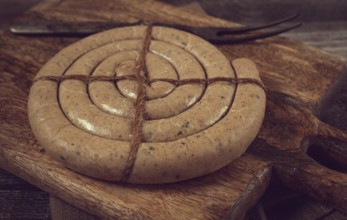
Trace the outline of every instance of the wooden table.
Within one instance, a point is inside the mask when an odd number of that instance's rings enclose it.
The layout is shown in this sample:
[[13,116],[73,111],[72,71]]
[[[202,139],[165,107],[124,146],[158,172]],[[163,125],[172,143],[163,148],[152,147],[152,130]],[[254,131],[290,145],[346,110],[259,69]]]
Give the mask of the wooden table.
[[[325,168],[306,155],[307,150],[316,151],[310,147],[320,140],[317,136],[331,137],[347,141],[346,134],[320,121],[319,117],[325,112],[333,93],[339,90],[339,83],[346,75],[343,71],[346,62],[341,58],[304,45],[298,42],[279,37],[240,45],[224,45],[218,47],[231,59],[244,56],[252,58],[257,64],[262,74],[262,78],[268,89],[268,100],[266,118],[258,137],[245,155],[225,168],[208,176],[177,184],[154,186],[140,186],[116,184],[99,181],[82,176],[64,168],[45,154],[33,136],[27,121],[26,102],[31,80],[41,66],[60,49],[79,39],[75,38],[35,37],[30,38],[14,36],[6,31],[0,35],[0,64],[3,68],[1,76],[1,99],[0,166],[55,196],[95,215],[107,218],[139,218],[218,219],[225,217],[238,219],[245,215],[246,211],[258,201],[268,185],[271,177],[277,177],[282,184],[346,211],[347,203],[347,178],[345,174]],[[71,0],[73,1],[46,1],[20,19],[32,20],[39,19],[93,21],[134,21],[142,19],[191,25],[200,25],[233,26],[233,23],[196,13],[189,12],[154,1],[119,1],[115,4],[105,0],[99,2]],[[340,162],[345,169],[346,150],[331,148],[341,153],[327,156]]]

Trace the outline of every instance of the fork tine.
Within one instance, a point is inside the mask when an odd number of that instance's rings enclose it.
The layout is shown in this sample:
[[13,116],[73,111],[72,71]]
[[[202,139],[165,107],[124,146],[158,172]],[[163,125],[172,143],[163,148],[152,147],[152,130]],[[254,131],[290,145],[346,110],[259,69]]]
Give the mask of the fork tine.
[[240,43],[253,40],[261,39],[277,35],[288,31],[299,27],[303,24],[301,23],[297,23],[297,24],[282,28],[271,31],[265,32],[261,32],[254,34],[245,35],[237,37],[234,37],[236,36],[230,38],[218,36],[214,38],[208,39],[211,42],[217,44],[233,44]]
[[293,20],[299,16],[301,16],[300,15],[299,11],[298,13],[292,15],[266,24],[254,26],[248,26],[237,28],[223,28],[218,30],[217,35],[220,36],[221,36],[229,34],[239,34],[252,31],[264,29],[278,25],[289,21]]

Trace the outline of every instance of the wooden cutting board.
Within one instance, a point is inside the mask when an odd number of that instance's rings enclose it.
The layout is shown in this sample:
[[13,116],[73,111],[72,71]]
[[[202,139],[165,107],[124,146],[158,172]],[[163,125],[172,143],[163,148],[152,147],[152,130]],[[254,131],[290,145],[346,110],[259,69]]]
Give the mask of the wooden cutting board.
[[[210,175],[176,184],[142,186],[104,182],[83,176],[65,168],[46,155],[33,136],[28,122],[26,104],[31,81],[42,65],[59,50],[77,40],[77,38],[37,37],[15,36],[5,30],[0,37],[0,166],[55,196],[88,212],[104,218],[135,219],[217,219],[225,218],[241,219],[249,208],[253,206],[267,188],[271,177],[276,177],[286,186],[328,203],[347,212],[347,175],[322,166],[307,155],[307,149],[311,152],[317,150],[313,146],[318,146],[322,137],[347,141],[347,134],[320,121],[319,117],[329,105],[347,75],[344,71],[345,63],[338,57],[294,41],[279,37],[238,45],[223,45],[217,47],[231,60],[240,57],[249,57],[256,62],[261,73],[261,77],[267,88],[267,107],[265,120],[258,136],[245,155],[221,170]],[[135,0],[131,1],[83,0],[57,1],[45,1],[19,19],[30,21],[40,19],[66,21],[112,21],[133,22],[139,20],[155,21],[200,26],[235,26],[235,24],[201,14],[186,11],[159,2]],[[347,149],[332,147],[325,156],[338,162],[342,167],[347,168]]]

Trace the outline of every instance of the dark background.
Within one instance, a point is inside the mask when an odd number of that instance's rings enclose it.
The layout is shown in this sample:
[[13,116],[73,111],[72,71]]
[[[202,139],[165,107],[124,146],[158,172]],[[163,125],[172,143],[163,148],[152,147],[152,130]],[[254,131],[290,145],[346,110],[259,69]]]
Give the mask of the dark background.
[[[262,23],[289,15],[296,12],[301,12],[300,20],[304,22],[304,27],[283,35],[341,56],[347,61],[347,1],[343,0],[267,0],[218,0],[161,0],[165,2],[178,6],[207,13],[211,15],[244,24]],[[305,196],[284,188],[277,183],[275,178],[266,193],[258,204],[248,215],[248,219],[323,219],[327,220],[340,219],[347,219],[347,214],[341,212],[328,205],[313,200]],[[49,195],[33,186],[5,171],[0,169],[0,219],[50,219]],[[332,106],[321,118],[325,121],[347,132],[347,82],[344,82],[346,86],[336,98]],[[41,1],[39,0],[0,0],[0,32],[7,28],[13,18]],[[319,162],[329,166],[329,162],[323,160],[318,156],[312,155]]]

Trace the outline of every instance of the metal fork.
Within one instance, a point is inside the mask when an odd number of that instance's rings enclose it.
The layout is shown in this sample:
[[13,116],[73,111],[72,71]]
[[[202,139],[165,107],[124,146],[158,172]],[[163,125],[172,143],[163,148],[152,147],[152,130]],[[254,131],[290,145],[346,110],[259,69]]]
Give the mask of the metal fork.
[[[170,25],[160,24],[164,26],[168,26],[183,30],[192,33],[201,37],[207,40],[212,43],[219,44],[235,44],[253,40],[266,38],[280,34],[291,30],[299,27],[303,24],[300,22],[275,29],[271,30],[270,28],[280,25],[293,20],[301,14],[297,13],[282,19],[271,22],[266,24],[254,26],[247,26],[236,28],[207,27],[194,27],[178,25]],[[154,23],[158,25],[161,23]],[[253,32],[258,31],[259,32]]]
[[[212,26],[204,27],[197,27],[163,23],[152,23],[152,25],[171,27],[189,32],[199,36],[215,44],[234,44],[259,39],[265,38],[280,34],[301,26],[303,23],[297,23],[289,25],[285,27],[269,30],[271,28],[293,20],[299,16],[299,13],[287,17],[279,20],[277,20],[267,24],[255,26],[250,26],[235,28],[211,27]],[[134,23],[99,23],[101,22],[93,23],[89,22],[75,23],[61,23],[43,22],[15,24],[10,27],[10,31],[15,34],[24,35],[40,35],[63,36],[85,36],[116,27],[120,27],[145,24],[142,20]]]

